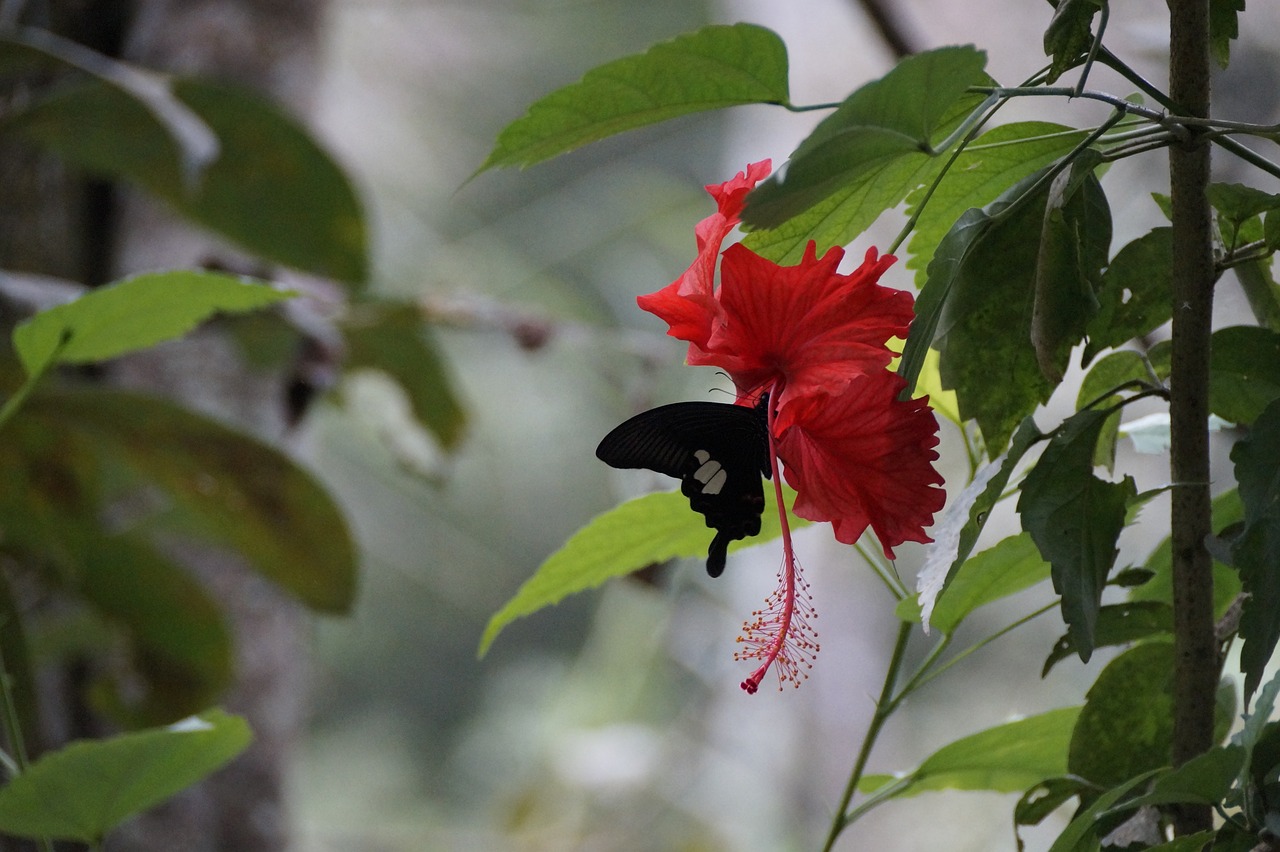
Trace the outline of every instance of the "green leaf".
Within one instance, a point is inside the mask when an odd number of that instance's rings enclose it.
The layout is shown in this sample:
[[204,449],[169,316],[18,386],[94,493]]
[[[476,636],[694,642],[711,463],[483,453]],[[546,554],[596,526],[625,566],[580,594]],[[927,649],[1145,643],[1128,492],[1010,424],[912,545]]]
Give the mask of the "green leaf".
[[[1076,402],[1077,410],[1089,407],[1110,407],[1120,401],[1120,396],[1115,392],[1124,385],[1136,381],[1149,382],[1152,378],[1146,362],[1140,353],[1130,350],[1121,350],[1108,355],[1093,365],[1083,380]],[[1120,422],[1121,410],[1115,410],[1107,419],[1100,431],[1099,441],[1095,454],[1094,463],[1111,471],[1114,467],[1116,443]]]
[[1229,422],[1245,425],[1253,423],[1267,406],[1280,397],[1280,333],[1254,326],[1235,326],[1218,330],[1212,335],[1210,370],[1210,411]]
[[1172,303],[1169,261],[1172,249],[1172,230],[1167,227],[1157,228],[1125,245],[1115,256],[1104,273],[1098,294],[1099,310],[1089,322],[1086,331],[1088,339],[1082,361],[1088,364],[1102,349],[1118,347],[1132,339],[1149,333],[1169,321],[1172,315]]
[[1221,69],[1229,65],[1230,51],[1230,42],[1238,37],[1238,22],[1237,13],[1245,11],[1245,0],[1210,0],[1209,9],[1210,51]]
[[[1096,648],[1128,644],[1157,635],[1172,633],[1172,608],[1166,603],[1155,601],[1131,601],[1102,607],[1098,614],[1094,644]],[[1041,676],[1045,677],[1057,663],[1075,654],[1076,650],[1069,632],[1056,642],[1043,667]]]
[[999,501],[1016,466],[1028,449],[1043,437],[1032,418],[1027,418],[1019,427],[1008,450],[977,473],[971,483],[954,499],[933,530],[935,542],[920,572],[917,583],[920,593],[918,597],[922,610],[921,617],[925,624],[932,624],[931,615],[935,602],[963,568],[992,510]]
[[1104,4],[1104,0],[1059,0],[1043,41],[1045,54],[1052,60],[1046,83],[1053,83],[1066,71],[1075,66],[1084,54],[1088,51],[1093,40],[1092,21]]
[[370,368],[380,370],[395,379],[404,390],[419,421],[427,427],[445,447],[456,447],[464,435],[466,414],[458,398],[444,358],[431,336],[418,310],[411,305],[363,305],[341,325],[348,350],[345,366],[349,369]]
[[[932,611],[929,624],[949,636],[970,613],[986,604],[1019,592],[1048,578],[1049,566],[1042,559],[1030,537],[1024,533],[1005,539],[965,561],[942,593]],[[915,598],[907,598],[898,606],[898,614],[900,618],[908,614],[907,608],[915,605]]]
[[1035,785],[1022,794],[1014,810],[1014,826],[1038,825],[1051,813],[1071,799],[1091,791],[1090,785],[1081,779],[1067,776],[1047,779]]
[[[478,654],[483,656],[502,629],[512,621],[557,603],[569,595],[597,587],[610,578],[627,575],[646,566],[679,557],[705,557],[711,537],[700,516],[690,511],[688,501],[679,491],[653,493],[635,498],[595,517],[546,560],[505,605],[491,617],[482,636]],[[778,538],[781,532],[772,488],[765,488],[765,504],[760,535],[730,544],[730,552]],[[803,527],[809,522],[791,517],[792,529]],[[784,499],[789,505],[794,499],[794,492],[784,487]]]
[[1130,649],[1108,663],[1090,689],[1071,738],[1069,765],[1071,772],[1099,785],[1110,787],[1121,783],[1140,773],[1169,765],[1171,756],[1173,706],[1172,685],[1174,657],[1172,643],[1152,641]]
[[163,489],[175,501],[171,514],[186,530],[235,548],[258,572],[285,588],[314,610],[337,613],[347,611],[354,597],[356,572],[354,548],[343,515],[315,479],[278,450],[205,417],[159,399],[104,389],[41,394],[29,401],[25,416],[38,417],[50,432],[65,430],[91,442],[101,463],[124,465],[142,480]]
[[1244,642],[1240,657],[1241,669],[1245,676],[1244,693],[1246,702],[1255,689],[1280,637],[1280,400],[1272,402],[1257,418],[1248,435],[1233,447],[1231,455],[1241,501],[1244,507],[1244,530],[1231,548],[1235,566],[1239,572],[1246,597],[1238,631]]
[[1075,414],[1057,429],[1037,464],[1026,477],[1017,507],[1025,530],[1030,533],[1045,558],[1051,563],[1054,588],[1062,597],[1063,615],[1074,646],[1085,663],[1092,654],[1102,591],[1117,552],[1116,542],[1124,523],[1127,502],[1136,495],[1136,486],[1131,476],[1118,483],[1105,482],[1093,476],[1093,458],[1099,434],[1109,412],[1089,409]]
[[961,739],[940,748],[908,776],[909,781],[894,796],[901,797],[942,789],[987,790],[1006,793],[1022,791],[1047,779],[1065,775],[1067,748],[1080,708],[1062,708],[997,726]]
[[936,49],[906,58],[881,79],[868,83],[853,93],[795,149],[785,169],[776,173],[749,194],[742,220],[756,228],[774,228],[840,190],[889,165],[894,160],[912,154],[936,155],[933,145],[941,141],[944,122],[969,87],[985,79],[986,54],[968,45]]
[[[1272,257],[1240,262],[1232,267],[1254,315],[1259,325],[1272,331],[1280,331],[1280,285],[1276,282],[1272,269]],[[1268,214],[1266,227],[1271,228],[1280,223],[1280,218],[1273,214]],[[1277,248],[1269,243],[1277,235],[1267,233],[1268,248],[1273,252]]]
[[82,364],[109,359],[184,335],[217,313],[237,313],[258,309],[290,298],[293,294],[265,284],[218,273],[190,271],[139,274],[90,291],[74,301],[45,310],[16,326],[13,335],[14,347],[29,375],[35,375],[55,364]]
[[198,79],[176,79],[171,84],[173,93],[199,116],[217,136],[221,154],[193,179],[171,134],[148,107],[120,89],[98,81],[70,88],[0,119],[0,131],[14,132],[95,174],[130,181],[171,204],[183,216],[230,239],[266,259],[353,284],[363,283],[367,273],[366,240],[361,205],[343,172],[298,123],[276,107],[250,91]]
[[1238,745],[1216,747],[1190,760],[1156,779],[1151,792],[1128,803],[1127,807],[1137,807],[1183,803],[1218,805],[1226,798],[1243,767],[1246,756],[1246,750]]
[[1189,835],[1178,837],[1165,843],[1147,847],[1146,852],[1203,852],[1215,838],[1217,834],[1214,830],[1209,829]]
[[528,166],[615,134],[692,113],[751,103],[788,104],[788,62],[785,44],[773,31],[747,23],[729,26],[711,26],[654,46],[644,53],[619,59],[589,71],[581,81],[558,90],[532,104],[526,115],[505,127],[477,174],[495,167]]
[[[1145,566],[1152,574],[1151,580],[1129,592],[1131,600],[1157,600],[1172,605],[1172,546],[1170,537],[1166,537],[1156,548],[1148,558]],[[1215,559],[1214,566],[1214,606],[1215,618],[1221,618],[1238,596],[1241,590],[1239,577],[1236,571]],[[1243,511],[1237,490],[1233,489],[1216,496],[1211,504],[1212,529],[1221,532],[1244,519]]]
[[1243,184],[1213,183],[1207,189],[1208,200],[1217,213],[1219,226],[1228,245],[1233,245],[1236,241],[1236,236],[1246,222],[1270,211],[1280,209],[1280,195],[1267,193]]
[[922,288],[926,280],[925,272],[936,248],[956,221],[969,209],[989,204],[1017,182],[1063,157],[1085,138],[1088,131],[1045,122],[1016,122],[994,128],[981,135],[961,152],[941,183],[925,199],[926,187],[918,188],[908,199],[908,215],[919,215],[908,246],[910,255],[906,267],[917,270],[916,285]]
[[1072,346],[1084,336],[1086,326],[1099,307],[1094,293],[1100,288],[1101,271],[1107,261],[1112,232],[1109,206],[1093,171],[1100,161],[1100,155],[1089,149],[1057,176],[1049,187],[1034,277],[1030,335],[1037,362],[1043,375],[1056,385],[1061,382]]
[[1048,852],[1095,852],[1099,847],[1099,817],[1124,799],[1136,788],[1148,781],[1155,772],[1154,770],[1128,780],[1099,796],[1087,807],[1077,812],[1072,820],[1055,841]]
[[116,736],[106,739],[74,742],[37,760],[26,772],[12,779],[0,791],[0,831],[25,837],[47,837],[96,844],[122,821],[163,801],[221,767],[246,748],[253,736],[244,720],[214,709],[167,727]]

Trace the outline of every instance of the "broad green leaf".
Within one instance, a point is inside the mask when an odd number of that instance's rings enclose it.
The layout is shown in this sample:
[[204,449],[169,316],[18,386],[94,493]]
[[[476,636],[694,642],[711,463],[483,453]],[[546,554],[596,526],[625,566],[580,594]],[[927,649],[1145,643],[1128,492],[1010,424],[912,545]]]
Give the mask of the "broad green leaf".
[[12,779],[0,791],[0,831],[24,837],[47,837],[95,844],[125,819],[154,806],[221,767],[246,748],[253,736],[244,720],[213,709],[166,727],[95,740],[74,742],[37,760],[26,772]]
[[219,608],[190,573],[163,556],[138,535],[103,535],[85,544],[66,580],[68,586],[101,615],[124,627],[132,641],[135,666],[149,687],[143,695],[136,687],[117,696],[116,712],[144,724],[164,723],[189,714],[215,698],[230,680],[233,648]]
[[[499,633],[510,622],[557,603],[569,595],[597,587],[609,579],[631,573],[649,565],[680,557],[705,557],[712,536],[698,515],[690,511],[688,500],[678,491],[654,493],[635,498],[595,517],[546,560],[505,605],[491,617],[480,640],[479,655],[483,656]],[[773,490],[767,486],[760,535],[730,544],[730,552],[777,538],[781,534]],[[791,515],[790,521],[793,530],[808,523]],[[784,487],[784,500],[790,505],[794,499],[794,492]]]
[[[1137,381],[1150,382],[1152,378],[1146,362],[1140,353],[1130,350],[1121,350],[1108,355],[1092,366],[1081,384],[1076,403],[1077,410],[1089,407],[1109,407],[1118,402],[1120,397],[1116,391],[1124,385]],[[1099,442],[1095,453],[1094,462],[1110,471],[1114,468],[1116,442],[1120,423],[1121,411],[1117,410],[1110,415],[1100,431]]]
[[[1098,614],[1094,644],[1096,648],[1128,644],[1143,639],[1172,632],[1172,609],[1168,604],[1157,601],[1131,601],[1102,607]],[[1057,641],[1045,662],[1041,676],[1045,677],[1058,662],[1077,654],[1069,632]]]
[[1156,779],[1151,792],[1128,803],[1126,807],[1136,807],[1182,803],[1218,805],[1226,798],[1244,765],[1246,754],[1245,749],[1239,745],[1218,746],[1205,753],[1197,756]]
[[1280,333],[1254,326],[1234,326],[1217,330],[1212,336],[1210,368],[1210,411],[1230,422],[1245,425],[1253,423],[1265,408],[1280,396]]
[[1096,852],[1099,848],[1100,829],[1099,817],[1121,802],[1134,790],[1146,782],[1155,774],[1154,770],[1128,780],[1097,797],[1089,806],[1077,812],[1071,821],[1051,846],[1049,852]]
[[191,271],[139,274],[90,291],[74,301],[45,310],[16,326],[13,335],[14,347],[29,375],[34,375],[55,364],[82,364],[109,359],[184,335],[217,313],[235,313],[258,309],[292,297],[292,293],[277,290],[265,284],[218,273]]
[[853,93],[797,147],[785,169],[776,173],[749,194],[742,220],[755,228],[774,228],[840,190],[881,169],[894,160],[913,153],[937,154],[933,146],[942,141],[944,120],[970,87],[984,80],[985,53],[968,46],[940,48],[904,59],[881,79],[868,83]]
[[1052,812],[1073,798],[1090,791],[1090,785],[1081,779],[1068,776],[1047,779],[1033,786],[1024,793],[1015,806],[1014,813],[1015,831],[1017,826],[1025,826],[1038,825]]
[[1280,400],[1275,400],[1259,415],[1248,434],[1233,447],[1231,455],[1241,501],[1244,507],[1244,530],[1231,548],[1235,566],[1239,572],[1246,597],[1240,622],[1239,633],[1244,642],[1240,657],[1241,669],[1245,676],[1244,693],[1246,702],[1260,682],[1262,674],[1280,637]]
[[1089,322],[1086,332],[1088,338],[1082,361],[1088,364],[1102,349],[1118,347],[1134,338],[1147,334],[1169,321],[1172,314],[1172,302],[1169,265],[1172,247],[1172,230],[1167,227],[1157,228],[1127,244],[1114,257],[1103,275],[1101,288],[1098,293],[1099,311]]
[[342,325],[347,348],[346,368],[351,369],[370,368],[380,370],[395,379],[404,390],[419,421],[427,427],[445,447],[455,447],[464,435],[466,415],[458,398],[444,358],[432,339],[419,311],[408,305],[361,305]]
[[1248,221],[1271,211],[1280,209],[1280,195],[1270,194],[1242,184],[1213,183],[1207,189],[1208,200],[1217,213],[1219,228],[1228,246],[1236,245],[1240,231]]
[[[966,560],[938,599],[931,614],[930,625],[949,636],[970,613],[986,604],[1019,592],[1049,577],[1049,565],[1045,563],[1028,535],[1024,533],[1008,538]],[[898,606],[899,618],[910,616],[920,617],[915,598],[907,598]]]
[[250,91],[198,79],[178,79],[171,82],[172,92],[198,115],[216,134],[221,152],[193,181],[172,135],[148,107],[118,88],[96,81],[63,90],[0,119],[0,132],[16,133],[92,173],[130,181],[172,205],[180,214],[267,259],[356,285],[363,282],[367,273],[366,238],[361,205],[345,175],[299,124],[275,106]]
[[1140,773],[1168,766],[1171,759],[1173,705],[1172,686],[1174,657],[1172,643],[1152,641],[1132,648],[1109,662],[1090,689],[1071,738],[1070,753],[1070,771],[1096,784],[1108,787],[1120,784]]
[[532,104],[526,115],[507,126],[499,135],[494,147],[476,174],[495,167],[528,166],[615,134],[683,115],[751,103],[788,104],[788,63],[785,45],[775,33],[762,27],[745,23],[728,26],[711,26],[654,46],[646,52],[616,60],[589,71],[581,81],[555,91]]
[[1052,59],[1046,83],[1053,83],[1066,71],[1075,66],[1090,47],[1093,40],[1092,19],[1101,9],[1106,0],[1059,0],[1043,40],[1045,54]]
[[987,790],[1006,793],[1022,791],[1047,779],[1064,775],[1067,769],[1067,749],[1080,707],[1057,709],[994,727],[950,743],[936,751],[908,776],[909,781],[894,796],[901,797],[942,789]]
[[122,465],[141,480],[161,489],[175,500],[169,520],[178,520],[189,531],[234,548],[258,571],[292,593],[311,608],[326,612],[346,612],[354,598],[356,573],[354,549],[343,515],[316,480],[280,451],[214,421],[162,400],[116,391],[86,390],[35,395],[28,404],[25,416],[38,418],[51,431],[65,430],[90,442],[101,464]]
[[1031,418],[1027,418],[1019,427],[1007,451],[980,470],[963,492],[954,499],[933,530],[934,543],[930,548],[917,580],[922,621],[927,626],[932,623],[932,611],[938,598],[963,568],[992,510],[1000,499],[1014,469],[1028,449],[1043,437]]
[[1107,412],[1091,409],[1075,414],[1056,430],[1040,459],[1026,477],[1018,504],[1024,530],[1030,533],[1045,558],[1051,563],[1054,588],[1062,597],[1062,613],[1075,648],[1085,663],[1092,654],[1102,591],[1117,553],[1116,542],[1124,523],[1127,503],[1137,494],[1134,480],[1128,476],[1121,483],[1104,482],[1093,475],[1093,458],[1100,431],[1106,420]]
[[1071,167],[1058,175],[1049,187],[1033,285],[1034,294],[1030,330],[1031,342],[1042,374],[1055,384],[1061,382],[1071,349],[1084,335],[1086,326],[1099,307],[1094,293],[1100,288],[1101,271],[1107,262],[1112,232],[1109,206],[1093,171],[1100,161],[1100,155],[1089,149],[1073,162]]
[[[1152,574],[1151,579],[1146,583],[1133,589],[1130,593],[1130,600],[1152,600],[1172,604],[1172,552],[1171,539],[1167,536],[1147,559],[1145,566]],[[1214,604],[1215,618],[1221,618],[1240,592],[1241,588],[1237,572],[1219,561],[1214,561]],[[1219,532],[1243,520],[1244,514],[1237,490],[1233,489],[1216,496],[1212,503],[1212,528]]]
[[961,152],[941,183],[925,199],[926,187],[918,188],[908,199],[908,215],[919,215],[908,246],[910,255],[906,267],[917,270],[917,286],[923,287],[926,280],[925,272],[936,248],[956,221],[969,209],[989,204],[1022,179],[1065,156],[1086,137],[1087,131],[1045,122],[1017,122],[991,129],[980,136]]

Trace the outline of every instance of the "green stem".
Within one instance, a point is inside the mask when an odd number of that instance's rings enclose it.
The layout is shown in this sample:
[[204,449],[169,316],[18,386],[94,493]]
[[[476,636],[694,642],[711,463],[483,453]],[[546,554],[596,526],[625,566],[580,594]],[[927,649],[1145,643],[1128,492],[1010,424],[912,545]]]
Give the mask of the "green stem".
[[905,659],[905,652],[913,627],[910,622],[901,622],[899,631],[875,710],[861,745],[850,777],[836,811],[823,851],[830,852],[843,829],[851,823],[849,807],[863,774],[871,752],[884,724],[896,708],[898,701],[892,698],[895,685]]

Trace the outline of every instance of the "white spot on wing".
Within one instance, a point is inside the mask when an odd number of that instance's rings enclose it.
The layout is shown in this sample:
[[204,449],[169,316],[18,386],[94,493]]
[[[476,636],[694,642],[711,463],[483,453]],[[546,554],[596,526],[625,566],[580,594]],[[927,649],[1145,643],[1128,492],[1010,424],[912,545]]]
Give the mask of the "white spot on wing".
[[727,473],[721,469],[716,472],[705,484],[702,493],[707,494],[718,494],[724,486],[727,480]]
[[711,459],[710,453],[705,450],[698,450],[693,454],[700,465],[704,465]]

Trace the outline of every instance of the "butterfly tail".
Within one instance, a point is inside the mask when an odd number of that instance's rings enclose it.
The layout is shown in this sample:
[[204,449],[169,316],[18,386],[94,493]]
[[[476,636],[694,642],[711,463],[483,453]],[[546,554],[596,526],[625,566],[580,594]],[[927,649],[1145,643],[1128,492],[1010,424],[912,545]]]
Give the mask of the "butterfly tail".
[[714,579],[722,575],[726,565],[728,543],[736,537],[732,537],[726,530],[718,530],[709,547],[706,567],[708,575]]

